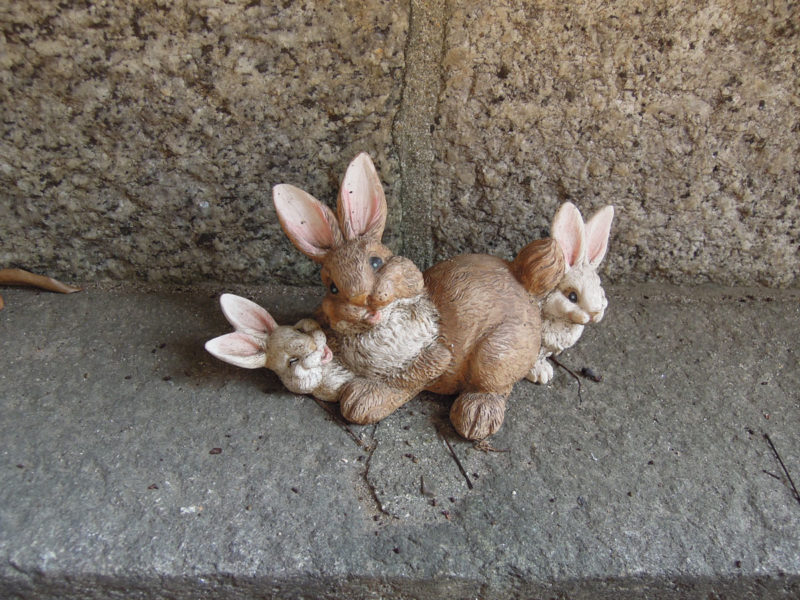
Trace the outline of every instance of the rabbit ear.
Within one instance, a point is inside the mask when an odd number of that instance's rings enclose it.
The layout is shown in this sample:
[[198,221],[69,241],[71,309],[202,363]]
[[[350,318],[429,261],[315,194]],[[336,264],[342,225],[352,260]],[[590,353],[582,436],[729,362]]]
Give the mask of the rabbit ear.
[[208,352],[223,361],[244,368],[253,369],[265,366],[265,352],[258,340],[247,334],[240,332],[235,332],[220,336],[206,342],[205,347]]
[[603,259],[606,253],[608,246],[611,225],[614,214],[614,207],[610,205],[601,209],[590,218],[585,227],[587,259],[592,266],[596,268]]
[[245,298],[232,294],[223,294],[220,298],[220,304],[224,315],[231,325],[239,332],[260,338],[264,338],[275,330],[277,324],[270,314],[263,308],[257,304]]
[[384,191],[377,172],[371,159],[366,153],[360,153],[349,165],[342,182],[339,195],[338,210],[339,221],[345,236],[349,240],[364,235],[369,236],[380,241],[384,228],[387,216],[387,206]]
[[294,186],[287,184],[280,184],[273,187],[273,200],[280,223],[284,231],[296,247],[307,256],[317,262],[322,262],[329,251],[342,243],[342,236],[334,214],[329,208],[321,203],[308,193]]
[[559,208],[553,220],[551,231],[551,236],[557,240],[563,251],[567,265],[571,267],[585,260],[585,237],[584,224],[579,210],[571,203],[567,202]]

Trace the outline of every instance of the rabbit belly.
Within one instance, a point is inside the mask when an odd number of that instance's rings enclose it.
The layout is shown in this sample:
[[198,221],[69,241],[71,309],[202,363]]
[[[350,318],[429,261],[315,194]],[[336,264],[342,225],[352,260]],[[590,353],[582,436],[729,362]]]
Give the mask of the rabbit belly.
[[353,335],[336,335],[333,350],[338,359],[358,376],[371,378],[376,377],[381,378],[395,375],[406,367],[427,347],[437,340],[439,329],[439,318],[435,307],[426,294],[422,294],[414,298],[397,300],[382,310],[384,317],[380,323],[365,333]]

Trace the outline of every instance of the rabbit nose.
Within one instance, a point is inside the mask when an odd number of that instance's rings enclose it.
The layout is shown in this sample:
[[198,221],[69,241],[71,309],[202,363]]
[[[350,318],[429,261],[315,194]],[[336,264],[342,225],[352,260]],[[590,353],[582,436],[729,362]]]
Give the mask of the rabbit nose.
[[590,314],[590,321],[591,323],[595,323],[599,322],[602,318],[605,311],[601,309],[601,310],[588,313]]

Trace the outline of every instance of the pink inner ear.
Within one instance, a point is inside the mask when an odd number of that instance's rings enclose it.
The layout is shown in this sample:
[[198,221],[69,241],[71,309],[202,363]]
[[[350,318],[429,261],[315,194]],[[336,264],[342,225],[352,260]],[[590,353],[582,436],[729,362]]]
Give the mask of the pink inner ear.
[[235,356],[246,357],[261,353],[262,348],[258,341],[250,335],[240,332],[234,332],[216,338],[209,343],[215,342],[213,349],[220,354],[228,356]]
[[286,234],[299,250],[314,260],[321,261],[327,253],[339,243],[341,235],[333,212],[306,192],[288,184],[278,184],[273,189],[273,200],[279,220]]
[[385,224],[387,213],[387,209],[384,191],[372,161],[366,153],[360,153],[349,165],[342,183],[339,196],[339,219],[346,236],[349,240],[362,235],[368,235],[380,240]]
[[586,224],[586,234],[587,256],[588,261],[593,265],[598,265],[602,260],[606,254],[614,212],[613,206],[606,206],[595,214]]
[[566,261],[569,266],[573,266],[585,258],[585,237],[583,220],[578,209],[572,204],[568,202],[562,205],[555,215],[551,229],[551,237],[556,239],[564,252]]
[[224,315],[237,331],[252,335],[265,335],[273,332],[277,326],[276,322],[266,310],[254,302],[242,297],[231,294],[223,294],[220,298],[220,304]]

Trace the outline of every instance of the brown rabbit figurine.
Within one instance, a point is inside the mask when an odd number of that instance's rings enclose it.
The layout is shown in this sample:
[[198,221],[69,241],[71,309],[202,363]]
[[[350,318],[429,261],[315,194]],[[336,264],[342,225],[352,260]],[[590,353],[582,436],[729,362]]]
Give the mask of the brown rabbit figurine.
[[330,331],[328,339],[335,356],[358,377],[344,388],[340,400],[343,417],[362,425],[379,421],[424,389],[443,394],[460,394],[451,408],[451,419],[459,434],[469,439],[482,439],[494,433],[502,424],[506,399],[514,384],[532,368],[539,350],[541,321],[537,301],[556,286],[564,271],[563,254],[553,240],[541,240],[528,245],[511,263],[489,255],[461,255],[433,266],[423,276],[410,260],[395,255],[380,243],[387,211],[384,193],[373,164],[366,154],[358,155],[348,168],[338,197],[338,216],[304,191],[286,184],[276,186],[272,192],[281,226],[298,249],[322,265],[321,277],[328,290],[317,316]]
[[328,341],[336,357],[355,374],[356,378],[345,387],[340,398],[341,412],[346,419],[358,423],[377,422],[418,393],[450,363],[450,351],[438,342],[439,328],[438,312],[425,291],[422,273],[410,260],[393,254],[381,241],[387,213],[386,199],[378,175],[368,155],[360,154],[349,165],[342,183],[337,204],[338,216],[303,190],[287,184],[276,185],[273,190],[274,203],[282,227],[295,246],[313,260],[321,264],[321,279],[328,290],[316,317],[329,330]]

